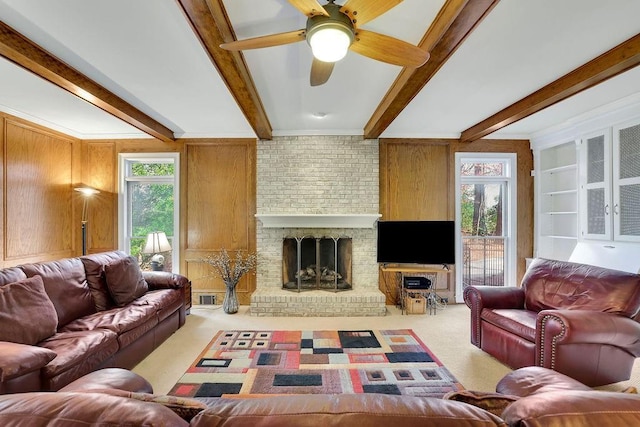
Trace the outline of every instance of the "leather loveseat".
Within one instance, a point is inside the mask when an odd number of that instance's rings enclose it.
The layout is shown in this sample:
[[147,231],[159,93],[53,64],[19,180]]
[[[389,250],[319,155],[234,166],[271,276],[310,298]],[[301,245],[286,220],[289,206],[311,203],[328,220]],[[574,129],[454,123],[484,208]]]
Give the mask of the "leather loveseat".
[[78,257],[0,269],[0,394],[36,391],[54,391],[92,371],[106,367],[132,368],[185,323],[185,291],[188,280],[185,276],[162,272],[142,272],[134,258],[120,250]]
[[635,360],[640,354],[640,275],[583,264],[545,259],[535,259],[526,272],[520,287],[469,286],[464,291],[464,299],[471,311],[471,343],[514,369],[527,366],[540,366],[561,372],[590,386],[595,386],[628,380]]
[[27,425],[131,425],[191,427],[316,426],[364,427],[404,425],[490,427],[577,426],[609,427],[640,425],[640,396],[636,394],[596,391],[560,373],[544,368],[532,367],[514,371],[507,375],[497,384],[496,393],[455,393],[447,399],[370,394],[320,395],[298,395],[246,398],[221,398],[210,401],[208,406],[194,399],[184,399],[152,394],[151,386],[142,378],[128,371],[115,369],[97,371],[73,382],[57,392],[24,393],[0,396],[0,425],[8,427]]

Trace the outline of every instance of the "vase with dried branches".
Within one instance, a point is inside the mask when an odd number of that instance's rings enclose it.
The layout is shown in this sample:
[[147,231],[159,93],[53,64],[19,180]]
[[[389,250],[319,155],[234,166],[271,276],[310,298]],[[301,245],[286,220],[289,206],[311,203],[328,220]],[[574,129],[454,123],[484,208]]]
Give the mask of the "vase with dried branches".
[[222,249],[219,253],[207,256],[202,261],[212,266],[213,274],[221,278],[225,284],[226,289],[223,304],[223,308],[224,312],[230,314],[237,313],[239,306],[237,297],[236,286],[243,275],[255,271],[257,260],[256,254],[244,253],[240,250],[236,251],[235,259],[231,258],[226,249]]

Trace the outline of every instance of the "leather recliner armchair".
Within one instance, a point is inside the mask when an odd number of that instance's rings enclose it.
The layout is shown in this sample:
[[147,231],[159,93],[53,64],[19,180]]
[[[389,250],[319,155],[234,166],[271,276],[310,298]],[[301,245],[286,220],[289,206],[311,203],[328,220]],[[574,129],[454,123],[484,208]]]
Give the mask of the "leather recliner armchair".
[[538,366],[553,369],[590,386],[597,386],[629,379],[635,358],[640,356],[640,275],[583,264],[545,259],[535,259],[524,276],[520,287],[469,286],[464,291],[464,300],[471,310],[471,343],[514,369],[529,366]]

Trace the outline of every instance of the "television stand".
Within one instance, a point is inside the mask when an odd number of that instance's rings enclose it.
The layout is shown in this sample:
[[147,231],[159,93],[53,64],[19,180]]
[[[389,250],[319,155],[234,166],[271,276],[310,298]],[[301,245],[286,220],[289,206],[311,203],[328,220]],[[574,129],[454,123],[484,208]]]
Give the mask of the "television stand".
[[[380,266],[381,273],[395,273],[400,279],[397,285],[399,292],[399,304],[401,309],[401,313],[405,314],[406,309],[405,298],[411,295],[421,295],[426,299],[426,303],[429,314],[436,314],[438,308],[445,309],[447,301],[436,294],[438,274],[450,274],[451,270],[445,264],[442,268],[399,265],[394,266],[385,264]],[[433,274],[433,278],[431,281],[431,286],[427,289],[407,289],[405,286],[405,276],[409,276],[416,273],[421,274]]]

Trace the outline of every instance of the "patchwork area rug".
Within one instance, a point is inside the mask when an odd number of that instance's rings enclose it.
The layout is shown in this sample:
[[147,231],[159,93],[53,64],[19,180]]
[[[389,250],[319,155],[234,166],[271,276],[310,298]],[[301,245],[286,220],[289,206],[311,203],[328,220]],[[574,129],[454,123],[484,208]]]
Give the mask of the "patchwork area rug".
[[395,330],[280,331],[219,331],[209,344],[169,393],[174,396],[202,398],[219,397],[226,394],[233,394],[249,396],[271,394],[318,394],[371,393],[439,397],[450,391],[458,391],[464,388],[410,329]]

